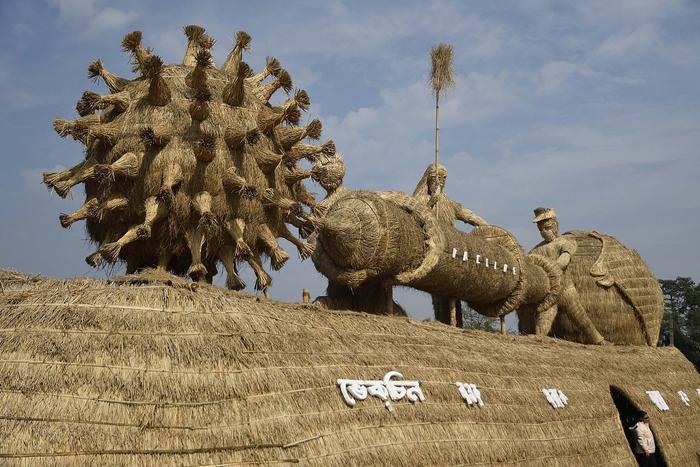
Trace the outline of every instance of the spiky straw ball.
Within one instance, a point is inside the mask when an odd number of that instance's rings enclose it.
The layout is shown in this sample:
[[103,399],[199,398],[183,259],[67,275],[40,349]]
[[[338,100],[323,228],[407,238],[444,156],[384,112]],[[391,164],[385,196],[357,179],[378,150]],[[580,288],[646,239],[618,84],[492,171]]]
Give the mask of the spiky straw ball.
[[302,183],[311,173],[296,166],[299,161],[327,153],[333,142],[322,145],[303,144],[303,138],[319,139],[322,125],[316,119],[305,127],[295,127],[311,102],[306,92],[298,90],[279,106],[270,106],[269,99],[280,88],[289,94],[293,80],[277,59],[268,57],[266,67],[255,75],[241,56],[249,48],[250,36],[242,31],[237,32],[235,45],[221,68],[215,66],[210,50],[214,42],[200,26],[187,26],[188,47],[182,64],[167,65],[141,45],[141,32],[127,33],[122,42],[123,49],[131,54],[138,77],[130,81],[107,72],[99,58],[89,66],[88,77],[101,77],[111,93],[104,95],[86,91],[76,107],[81,117],[74,120],[57,119],[53,126],[61,137],[70,135],[86,145],[86,158],[76,166],[60,173],[44,173],[44,183],[64,198],[77,183],[85,185],[86,203],[74,213],[59,216],[64,228],[79,220],[86,220],[88,235],[100,247],[85,259],[92,266],[124,260],[129,274],[148,267],[156,267],[200,281],[211,281],[219,261],[228,272],[227,286],[236,290],[246,287],[237,272],[237,262],[246,261],[256,274],[256,289],[266,291],[272,281],[262,265],[261,255],[269,258],[274,269],[280,269],[289,257],[276,240],[283,237],[295,245],[303,259],[310,254],[310,245],[291,234],[285,224],[302,225],[305,214],[302,204],[313,209],[316,200]]

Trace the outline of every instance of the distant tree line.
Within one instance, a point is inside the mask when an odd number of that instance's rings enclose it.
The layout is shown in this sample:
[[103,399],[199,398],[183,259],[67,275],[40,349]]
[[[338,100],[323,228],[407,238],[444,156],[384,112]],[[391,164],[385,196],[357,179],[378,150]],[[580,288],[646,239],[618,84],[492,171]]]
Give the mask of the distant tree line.
[[700,372],[700,284],[696,284],[690,277],[677,277],[676,279],[659,281],[665,300],[665,311],[658,343],[659,346],[675,346]]

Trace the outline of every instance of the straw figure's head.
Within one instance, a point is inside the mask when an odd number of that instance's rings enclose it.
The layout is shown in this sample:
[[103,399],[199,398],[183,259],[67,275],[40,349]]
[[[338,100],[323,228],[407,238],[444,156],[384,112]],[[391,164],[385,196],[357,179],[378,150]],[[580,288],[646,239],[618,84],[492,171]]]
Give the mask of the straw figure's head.
[[445,167],[439,164],[436,177],[435,164],[430,164],[425,170],[414,191],[413,196],[421,199],[431,205],[435,203],[429,202],[444,194],[447,175],[447,171]]
[[539,208],[534,209],[535,218],[533,219],[533,223],[536,223],[541,235],[546,242],[551,242],[557,238],[559,226],[555,210],[551,208],[537,207]]
[[[321,154],[334,155],[336,146],[330,141],[322,145],[303,144],[302,140],[320,138],[321,122],[315,119],[305,126],[297,126],[311,102],[305,90],[293,90],[291,77],[277,59],[268,57],[265,67],[255,74],[242,58],[252,38],[242,30],[237,33],[234,46],[222,66],[216,67],[210,50],[215,41],[200,26],[185,26],[188,45],[182,64],[166,64],[141,42],[141,31],[126,34],[121,47],[132,56],[135,79],[126,79],[107,72],[99,58],[88,67],[88,77],[102,79],[110,92],[104,95],[86,90],[76,107],[80,117],[73,120],[56,119],[53,126],[61,137],[70,136],[86,145],[86,156],[78,165],[62,172],[44,174],[44,183],[65,198],[74,185],[85,184],[86,203],[74,213],[60,215],[61,226],[68,227],[78,220],[85,220],[90,239],[100,247],[85,260],[92,266],[119,261],[126,261],[128,273],[155,266],[199,280],[211,280],[219,261],[228,272],[228,287],[241,290],[245,285],[236,272],[237,262],[246,261],[256,273],[256,289],[266,290],[272,281],[261,265],[261,255],[270,259],[273,269],[280,269],[289,256],[276,241],[280,236],[297,245],[303,257],[309,256],[308,245],[291,235],[285,224],[294,223],[305,213],[301,205],[314,206],[315,201],[302,182],[312,174],[297,166],[304,158],[313,161]],[[274,105],[270,100],[279,89],[290,95]]]

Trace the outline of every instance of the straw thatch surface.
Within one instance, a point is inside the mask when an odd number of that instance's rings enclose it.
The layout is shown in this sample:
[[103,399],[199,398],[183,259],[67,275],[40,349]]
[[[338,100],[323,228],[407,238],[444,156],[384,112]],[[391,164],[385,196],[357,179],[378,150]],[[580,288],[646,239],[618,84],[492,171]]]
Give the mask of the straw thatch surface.
[[30,275],[7,269],[0,269],[0,293],[7,291],[14,291],[31,290],[41,286],[51,281],[51,279],[40,275]]
[[[401,318],[319,310],[313,307],[265,301],[204,285],[194,290],[155,283],[120,285],[91,280],[57,281],[33,290],[6,290],[0,294],[0,453],[0,464],[19,465],[190,465],[274,463],[333,465],[390,463],[408,465],[444,464],[487,465],[496,463],[526,465],[635,465],[609,392],[611,384],[617,386],[652,417],[652,426],[671,465],[693,465],[700,447],[700,377],[675,348],[592,347],[548,338],[498,336]],[[391,369],[403,372],[405,379],[420,379],[427,400],[422,403],[396,402],[391,414],[373,397],[352,408],[346,406],[334,381],[338,378],[379,379]],[[481,389],[485,407],[468,408],[458,395],[455,381],[474,383]],[[552,409],[542,395],[541,388],[559,388],[570,398],[567,409]],[[672,410],[661,414],[654,408],[644,391],[661,390]],[[691,397],[691,407],[684,406],[675,394],[682,389]]]
[[154,267],[210,283],[220,262],[227,271],[227,287],[238,290],[247,286],[237,274],[237,263],[247,262],[256,274],[256,290],[267,290],[272,280],[260,262],[268,257],[274,270],[280,269],[289,258],[276,239],[284,238],[292,242],[304,259],[310,254],[310,245],[291,234],[285,226],[304,214],[301,204],[313,208],[315,200],[302,181],[312,174],[296,165],[303,159],[315,160],[317,155],[336,151],[333,142],[315,146],[301,141],[321,137],[322,123],[316,119],[300,127],[301,112],[309,109],[310,99],[305,90],[297,90],[276,106],[269,101],[280,88],[288,94],[293,90],[291,77],[275,58],[268,58],[265,68],[255,75],[243,59],[244,52],[250,49],[250,36],[242,31],[237,32],[235,44],[224,64],[216,68],[210,50],[214,42],[198,25],[183,28],[189,42],[182,64],[165,64],[141,43],[141,31],[126,34],[121,47],[131,54],[137,76],[130,80],[110,74],[98,59],[89,66],[88,77],[102,78],[110,93],[103,96],[87,90],[75,107],[81,117],[74,120],[57,119],[53,125],[60,137],[70,136],[86,145],[86,158],[76,166],[61,172],[44,174],[44,183],[65,198],[75,185],[84,184],[87,201],[77,211],[59,216],[64,228],[85,219],[89,238],[100,247],[85,259],[93,267],[105,262],[124,261],[129,272]]
[[[646,345],[655,346],[659,335],[664,309],[664,299],[658,281],[636,251],[625,246],[612,236],[592,231],[572,231],[561,235],[576,242],[577,247],[563,278],[576,287],[581,303],[598,330],[607,341],[620,344]],[[561,312],[554,322],[550,335],[569,340],[585,342],[585,335]],[[522,331],[531,333],[534,326],[534,313],[524,307],[518,314]]]

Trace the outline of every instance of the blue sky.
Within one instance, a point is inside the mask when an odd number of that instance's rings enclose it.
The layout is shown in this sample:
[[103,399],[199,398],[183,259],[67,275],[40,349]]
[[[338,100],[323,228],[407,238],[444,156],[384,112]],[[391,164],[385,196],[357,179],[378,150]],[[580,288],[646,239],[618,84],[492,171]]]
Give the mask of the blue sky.
[[[59,277],[108,275],[123,271],[92,271],[82,259],[93,250],[80,224],[67,231],[58,224],[58,213],[74,211],[81,203],[81,190],[73,190],[73,200],[62,200],[40,186],[40,172],[74,165],[83,157],[80,144],[59,138],[50,127],[54,117],[75,118],[74,105],[84,90],[106,91],[86,78],[87,65],[98,56],[113,73],[130,77],[129,57],[120,51],[120,38],[130,30],[143,30],[144,41],[168,62],[181,62],[186,42],[181,26],[200,23],[217,41],[213,54],[221,64],[237,30],[245,30],[253,36],[252,53],[245,58],[257,70],[269,54],[278,58],[313,99],[307,118],[321,117],[325,137],[333,137],[348,166],[346,184],[353,188],[411,191],[432,157],[433,103],[427,84],[430,45],[443,41],[454,45],[457,86],[442,102],[442,160],[449,170],[447,193],[494,224],[510,229],[528,250],[539,240],[531,221],[533,208],[544,204],[558,209],[562,229],[594,229],[614,235],[639,252],[660,279],[686,275],[700,280],[700,14],[700,2],[638,0],[453,2],[449,1],[308,1],[210,2],[150,1],[50,0],[46,2],[0,1],[0,129],[4,153],[0,181],[5,196],[0,206],[0,266]],[[295,260],[274,276],[272,298],[298,301],[303,286],[311,289],[313,297],[322,293],[325,281],[309,262]],[[429,316],[426,294],[404,291],[397,296],[414,317]],[[252,284],[250,271],[243,275]]]

